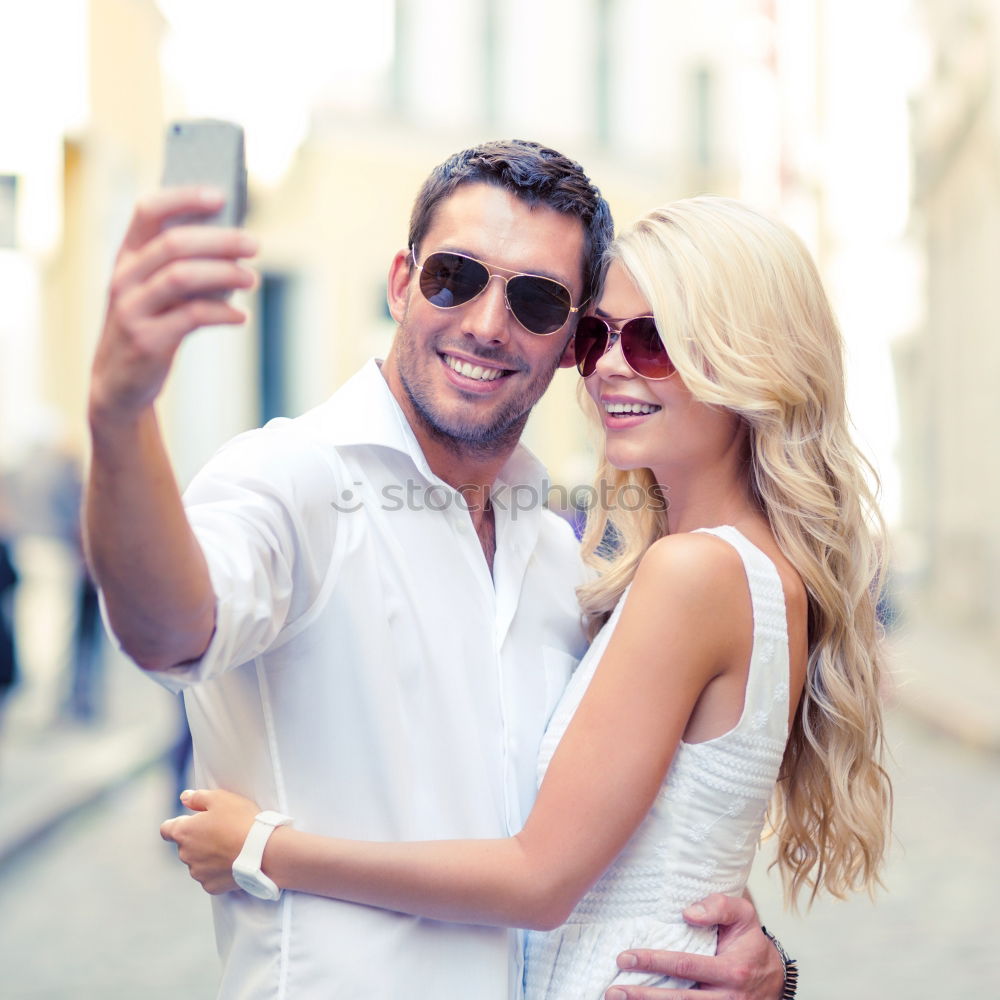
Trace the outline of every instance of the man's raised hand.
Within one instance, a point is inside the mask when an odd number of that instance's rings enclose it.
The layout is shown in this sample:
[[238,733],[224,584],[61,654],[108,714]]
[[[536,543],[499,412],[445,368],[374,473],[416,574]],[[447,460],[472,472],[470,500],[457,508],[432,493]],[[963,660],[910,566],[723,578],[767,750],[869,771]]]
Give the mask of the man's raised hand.
[[247,315],[220,296],[234,290],[251,288],[255,283],[255,273],[239,261],[256,253],[256,241],[242,230],[192,223],[163,228],[175,216],[210,215],[221,207],[224,197],[221,191],[197,187],[163,189],[139,200],[114,265],[104,325],[95,356],[91,384],[90,407],[92,422],[131,420],[150,407],[161,390],[177,350],[184,337],[201,326],[243,323]]

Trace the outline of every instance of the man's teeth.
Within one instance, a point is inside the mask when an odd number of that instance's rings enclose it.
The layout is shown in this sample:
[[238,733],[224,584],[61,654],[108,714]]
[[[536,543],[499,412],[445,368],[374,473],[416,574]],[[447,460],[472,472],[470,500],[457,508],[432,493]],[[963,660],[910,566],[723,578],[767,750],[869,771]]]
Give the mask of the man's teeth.
[[446,355],[445,360],[449,367],[458,373],[470,378],[486,381],[491,381],[497,379],[505,372],[501,369],[474,365]]
[[608,402],[604,404],[606,412],[610,414],[650,414],[658,411],[661,407],[651,404],[635,402]]

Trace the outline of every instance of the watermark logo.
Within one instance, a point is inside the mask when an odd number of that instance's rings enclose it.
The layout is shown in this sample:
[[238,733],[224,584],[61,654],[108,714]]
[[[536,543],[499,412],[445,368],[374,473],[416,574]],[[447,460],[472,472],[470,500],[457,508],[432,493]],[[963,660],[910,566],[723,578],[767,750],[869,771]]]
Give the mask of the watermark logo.
[[[617,487],[605,482],[595,485],[578,485],[570,487],[543,481],[541,485],[527,484],[498,484],[489,494],[488,504],[493,510],[508,512],[515,521],[520,514],[543,507],[566,513],[600,510],[612,512],[634,512],[644,509],[663,511],[668,507],[667,489],[659,484],[646,487],[633,483]],[[412,480],[404,482],[385,484],[376,490],[359,480],[342,489],[330,505],[340,514],[352,514],[367,508],[374,508],[384,513],[429,511],[439,513],[454,508],[467,512],[478,512],[483,506],[478,487],[468,484],[454,488]]]

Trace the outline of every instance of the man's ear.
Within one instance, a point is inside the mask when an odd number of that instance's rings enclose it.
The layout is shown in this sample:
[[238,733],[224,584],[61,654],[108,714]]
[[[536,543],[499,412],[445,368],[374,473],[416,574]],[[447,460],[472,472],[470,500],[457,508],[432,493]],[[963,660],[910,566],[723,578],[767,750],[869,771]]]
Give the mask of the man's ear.
[[575,352],[575,334],[569,338],[560,360],[557,367],[562,368],[574,367],[576,363]]
[[397,252],[394,257],[390,266],[387,282],[387,301],[390,313],[393,318],[398,324],[402,323],[405,316],[410,282],[416,270],[412,265],[412,257],[409,251],[404,249]]

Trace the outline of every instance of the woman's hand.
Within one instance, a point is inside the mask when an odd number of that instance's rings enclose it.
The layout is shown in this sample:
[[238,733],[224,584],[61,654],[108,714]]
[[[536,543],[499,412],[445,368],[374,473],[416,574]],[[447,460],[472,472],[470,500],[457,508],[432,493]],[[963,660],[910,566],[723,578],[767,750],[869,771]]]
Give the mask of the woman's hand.
[[164,821],[159,829],[162,839],[177,843],[179,859],[188,866],[190,875],[210,894],[220,894],[238,888],[232,876],[232,866],[260,809],[256,803],[237,794],[221,790],[184,791],[180,797],[183,805],[195,811],[194,815],[177,817]]

